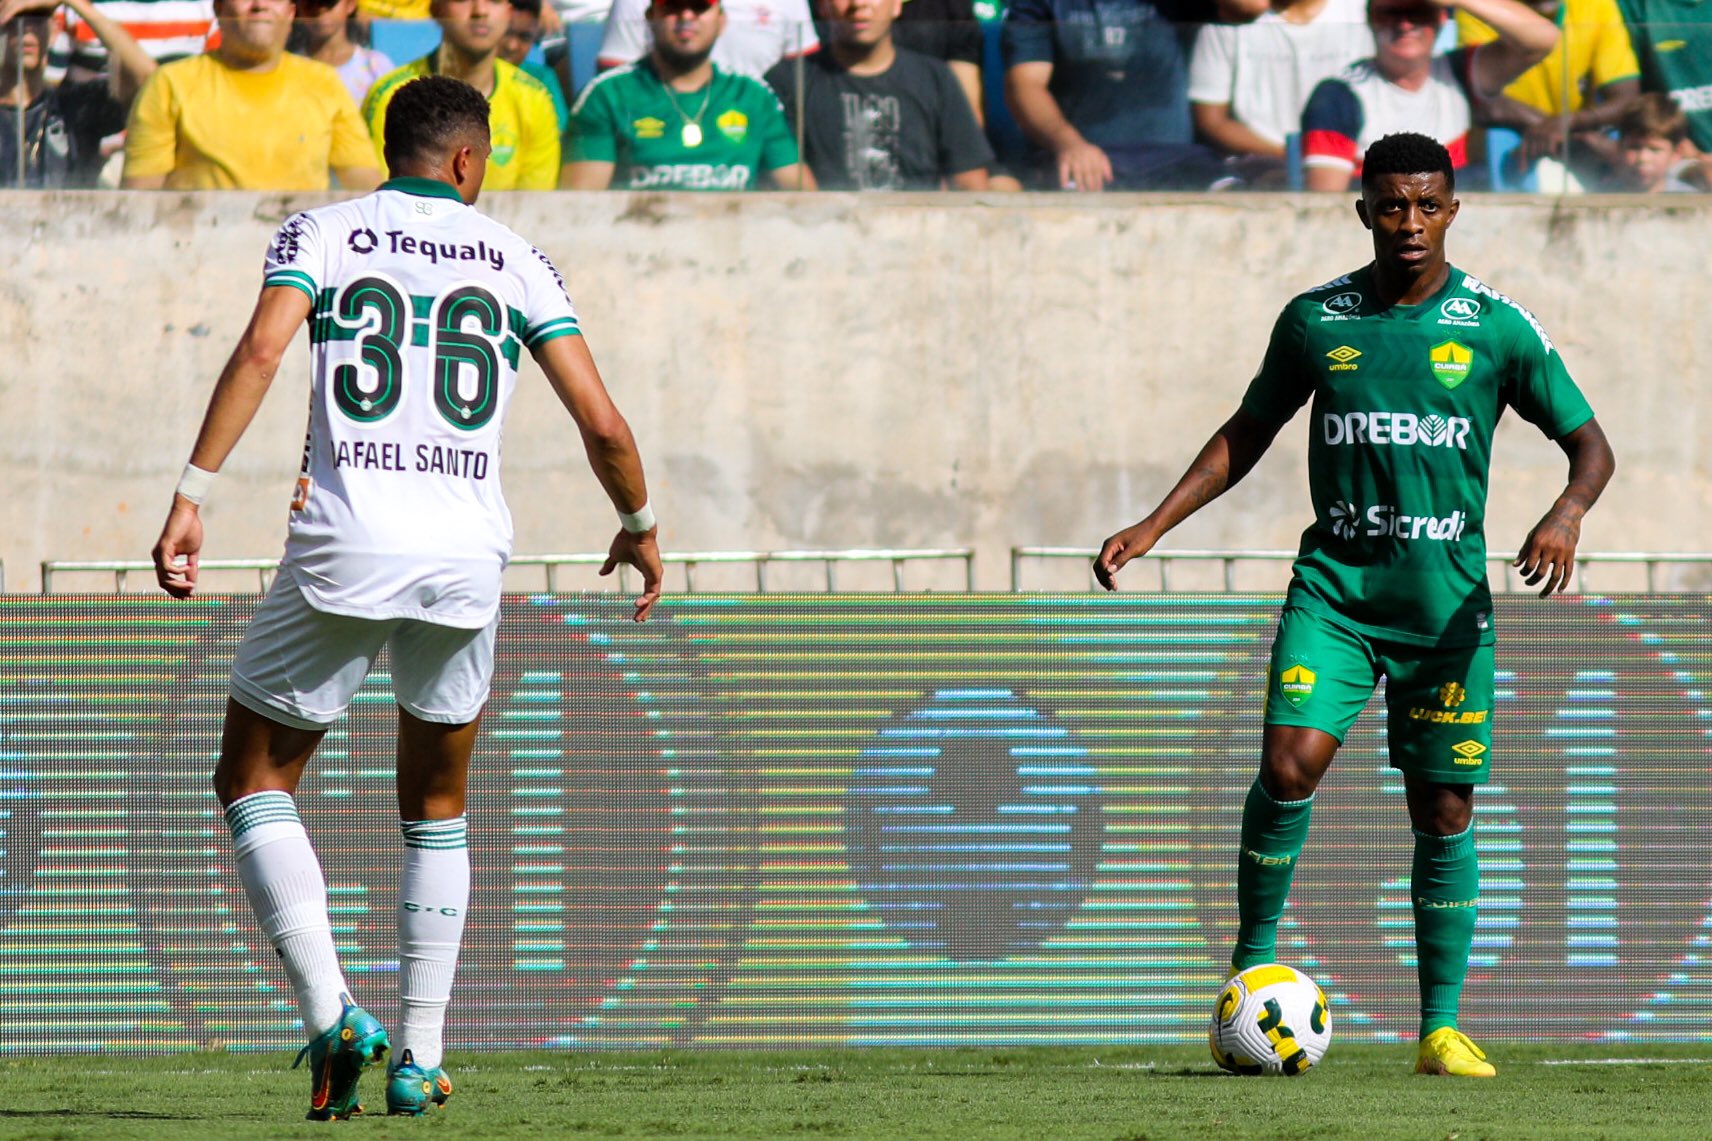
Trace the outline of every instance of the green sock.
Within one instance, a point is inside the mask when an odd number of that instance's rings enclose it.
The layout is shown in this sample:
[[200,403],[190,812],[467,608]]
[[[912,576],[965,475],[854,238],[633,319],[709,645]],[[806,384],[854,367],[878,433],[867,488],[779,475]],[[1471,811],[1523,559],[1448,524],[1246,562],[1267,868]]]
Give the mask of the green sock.
[[1421,1038],[1441,1028],[1457,1026],[1457,1014],[1476,922],[1479,891],[1479,867],[1472,826],[1457,835],[1438,837],[1416,832],[1411,884],[1421,1000]]
[[1284,803],[1273,799],[1256,779],[1246,798],[1243,810],[1237,881],[1239,931],[1230,962],[1238,970],[1276,960],[1276,929],[1290,889],[1294,868],[1309,830],[1313,797]]

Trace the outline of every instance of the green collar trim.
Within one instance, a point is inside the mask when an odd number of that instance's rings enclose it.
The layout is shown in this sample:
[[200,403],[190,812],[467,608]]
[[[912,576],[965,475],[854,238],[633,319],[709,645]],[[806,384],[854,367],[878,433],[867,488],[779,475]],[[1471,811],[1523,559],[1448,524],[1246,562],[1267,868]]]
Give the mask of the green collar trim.
[[410,176],[390,178],[379,187],[380,190],[392,190],[424,197],[438,197],[461,203],[462,199],[456,189],[446,183],[431,179]]

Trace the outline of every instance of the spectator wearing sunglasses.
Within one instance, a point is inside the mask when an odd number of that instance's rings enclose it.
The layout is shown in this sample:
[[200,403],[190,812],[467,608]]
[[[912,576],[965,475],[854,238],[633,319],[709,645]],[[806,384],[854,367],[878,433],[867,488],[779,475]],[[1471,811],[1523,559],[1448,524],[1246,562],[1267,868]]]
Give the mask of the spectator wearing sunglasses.
[[777,97],[762,80],[714,64],[712,56],[725,24],[723,5],[709,0],[654,0],[648,11],[652,46],[640,61],[604,72],[588,85],[575,104],[563,185],[572,189],[745,190],[758,188],[764,179],[777,189],[815,190],[815,181],[804,163]]
[[[820,48],[808,0],[718,0],[725,26],[713,50],[712,61],[724,70],[760,77],[781,60],[812,54]],[[650,0],[613,0],[598,53],[598,65],[604,70],[638,60],[650,51],[650,34],[655,25],[650,12]]]

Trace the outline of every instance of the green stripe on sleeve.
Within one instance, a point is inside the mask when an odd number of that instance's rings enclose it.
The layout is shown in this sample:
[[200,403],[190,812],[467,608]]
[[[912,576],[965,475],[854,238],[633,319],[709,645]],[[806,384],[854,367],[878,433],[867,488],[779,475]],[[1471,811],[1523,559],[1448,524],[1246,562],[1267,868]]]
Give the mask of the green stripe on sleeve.
[[537,328],[529,331],[524,340],[525,345],[532,349],[547,341],[568,335],[580,335],[580,328],[576,318],[562,317],[544,323]]
[[319,295],[312,278],[302,271],[289,269],[277,269],[265,275],[264,286],[288,286],[304,292],[313,302],[317,300]]

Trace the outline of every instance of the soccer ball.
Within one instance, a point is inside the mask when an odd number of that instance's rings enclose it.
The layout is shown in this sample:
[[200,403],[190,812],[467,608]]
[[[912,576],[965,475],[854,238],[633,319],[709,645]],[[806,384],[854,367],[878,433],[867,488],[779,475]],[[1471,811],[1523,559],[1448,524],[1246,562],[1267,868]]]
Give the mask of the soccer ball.
[[1306,1073],[1322,1059],[1331,1041],[1331,1021],[1326,998],[1316,983],[1304,973],[1279,963],[1248,967],[1227,982],[1218,998],[1209,1028],[1209,1044],[1213,1058],[1223,1070],[1242,1075],[1280,1074],[1293,1077]]

